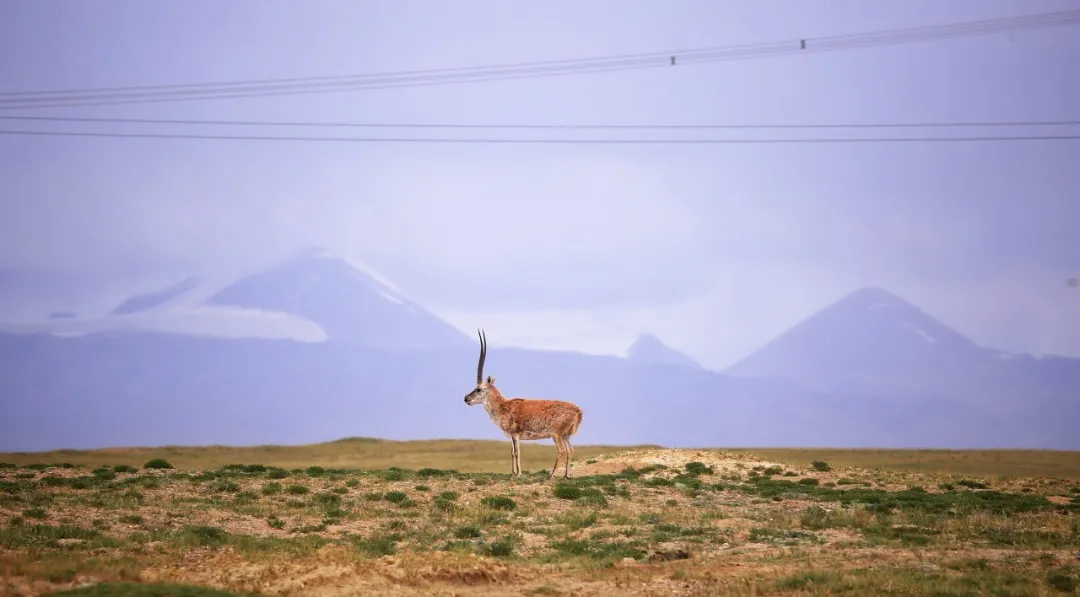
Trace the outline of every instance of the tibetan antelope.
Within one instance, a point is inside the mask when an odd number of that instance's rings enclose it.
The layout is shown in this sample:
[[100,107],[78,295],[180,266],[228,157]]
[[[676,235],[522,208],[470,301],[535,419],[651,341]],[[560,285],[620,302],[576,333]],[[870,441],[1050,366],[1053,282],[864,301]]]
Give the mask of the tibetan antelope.
[[478,329],[481,347],[477,371],[477,386],[463,398],[468,406],[482,404],[492,420],[512,440],[512,477],[520,476],[520,441],[553,438],[559,453],[551,472],[551,478],[555,477],[559,462],[565,453],[564,478],[568,478],[573,449],[570,439],[578,430],[582,421],[583,410],[576,405],[566,401],[516,398],[506,399],[494,384],[495,378],[489,375],[485,381],[483,375],[484,363],[486,356],[486,335]]

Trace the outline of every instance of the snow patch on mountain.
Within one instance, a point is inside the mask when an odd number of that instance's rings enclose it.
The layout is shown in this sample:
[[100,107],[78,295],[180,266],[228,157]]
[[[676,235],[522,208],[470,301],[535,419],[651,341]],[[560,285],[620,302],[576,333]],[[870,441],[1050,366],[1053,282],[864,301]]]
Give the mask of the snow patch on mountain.
[[354,256],[336,253],[320,247],[312,247],[301,251],[296,254],[295,259],[310,259],[336,261],[346,264],[361,274],[357,277],[383,298],[392,303],[402,305],[414,313],[419,312],[419,306],[414,303],[403,290],[368,264]]
[[330,339],[389,349],[429,348],[464,345],[470,341],[463,333],[414,302],[403,290],[364,261],[317,247],[306,247],[283,260],[253,272],[219,274],[196,273],[153,290],[134,293],[99,315],[90,313],[77,318],[42,318],[38,316],[0,323],[0,332],[77,336],[96,333],[146,331],[210,336],[289,339],[305,342],[320,342]]
[[932,344],[936,344],[938,343],[937,339],[921,328],[909,322],[904,322],[903,325],[910,330],[924,339],[928,342]]
[[48,334],[65,337],[74,337],[111,332],[158,332],[238,338],[286,339],[304,342],[324,342],[327,336],[324,330],[312,321],[286,313],[264,310],[223,307],[197,307],[188,309],[157,310],[127,315],[111,315],[62,320],[40,320],[0,323],[0,332],[23,334]]

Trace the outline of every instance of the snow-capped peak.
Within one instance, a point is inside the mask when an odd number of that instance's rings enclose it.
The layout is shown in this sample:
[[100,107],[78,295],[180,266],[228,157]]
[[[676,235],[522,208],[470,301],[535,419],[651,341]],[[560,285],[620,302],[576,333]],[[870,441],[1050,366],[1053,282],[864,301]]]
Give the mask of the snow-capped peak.
[[393,303],[403,305],[411,309],[415,309],[415,305],[404,291],[364,261],[353,256],[334,252],[322,247],[312,246],[301,250],[294,256],[294,260],[324,260],[342,262],[364,276],[371,287],[384,298]]

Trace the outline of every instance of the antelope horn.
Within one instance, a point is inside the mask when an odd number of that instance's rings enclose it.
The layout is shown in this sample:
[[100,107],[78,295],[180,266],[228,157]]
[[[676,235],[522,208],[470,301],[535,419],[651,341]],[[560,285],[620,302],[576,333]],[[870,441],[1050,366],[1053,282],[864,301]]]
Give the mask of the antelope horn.
[[478,330],[478,335],[480,338],[481,348],[477,371],[477,384],[481,383],[483,376],[483,371],[486,354],[486,335],[480,330]]

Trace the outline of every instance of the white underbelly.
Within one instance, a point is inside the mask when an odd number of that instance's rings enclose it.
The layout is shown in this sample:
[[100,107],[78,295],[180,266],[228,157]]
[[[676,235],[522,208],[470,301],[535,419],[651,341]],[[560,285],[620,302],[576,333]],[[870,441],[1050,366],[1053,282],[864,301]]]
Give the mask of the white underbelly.
[[528,432],[524,432],[518,437],[522,440],[537,440],[548,439],[552,437],[550,434],[542,433]]

